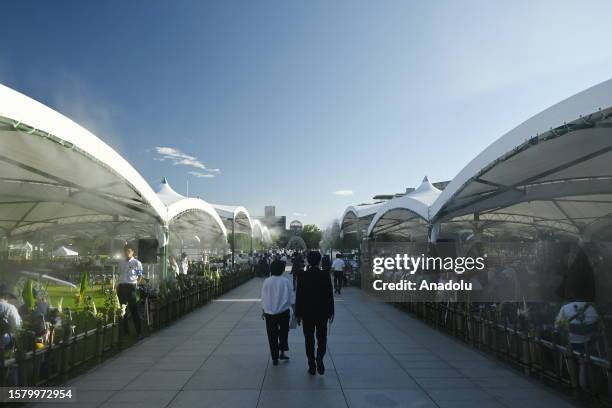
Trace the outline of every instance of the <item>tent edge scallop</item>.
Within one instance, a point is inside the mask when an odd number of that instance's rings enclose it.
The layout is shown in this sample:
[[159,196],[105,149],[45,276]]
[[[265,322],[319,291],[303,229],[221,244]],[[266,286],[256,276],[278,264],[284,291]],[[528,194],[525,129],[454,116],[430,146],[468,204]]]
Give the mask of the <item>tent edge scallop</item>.
[[437,222],[442,219],[452,218],[452,215],[443,213],[446,207],[471,181],[489,170],[506,157],[527,144],[534,138],[577,120],[612,107],[612,79],[611,79],[586,89],[555,104],[528,119],[505,134],[492,143],[467,164],[453,179],[431,206],[431,220]]
[[232,220],[236,218],[240,214],[244,214],[248,221],[249,228],[251,229],[251,236],[253,229],[253,222],[250,215],[248,211],[245,207],[241,206],[232,206],[219,204],[215,204],[209,203],[212,207],[222,219]]
[[200,198],[194,198],[186,197],[175,191],[170,185],[166,177],[164,177],[159,185],[154,190],[160,200],[167,207],[167,217],[166,222],[169,228],[173,220],[186,212],[193,211],[201,211],[211,217],[219,229],[222,235],[227,239],[227,230],[224,223],[218,213],[212,205],[206,201]]
[[368,227],[367,236],[371,236],[376,226],[383,216],[391,211],[400,209],[410,211],[417,215],[427,222],[431,221],[430,212],[431,205],[440,197],[441,191],[430,183],[427,177],[424,178],[420,186],[413,191],[405,195],[391,199],[381,205]]
[[376,214],[379,208],[385,204],[385,202],[379,202],[381,203],[376,203],[361,205],[351,205],[346,208],[342,216],[340,225],[341,227],[345,224],[345,220],[346,216],[350,213],[354,214],[356,218],[360,219],[368,216]]
[[146,180],[122,156],[94,134],[62,114],[31,98],[0,83],[0,116],[14,122],[13,126],[27,126],[33,131],[43,132],[75,147],[77,151],[90,159],[98,162],[121,178],[153,209],[155,217],[160,223],[164,223],[168,215],[165,207]]
[[167,207],[168,213],[167,223],[170,225],[171,222],[185,212],[196,210],[201,211],[212,217],[217,226],[220,230],[221,234],[227,239],[227,230],[220,217],[212,206],[204,200],[195,198],[185,198],[172,204]]

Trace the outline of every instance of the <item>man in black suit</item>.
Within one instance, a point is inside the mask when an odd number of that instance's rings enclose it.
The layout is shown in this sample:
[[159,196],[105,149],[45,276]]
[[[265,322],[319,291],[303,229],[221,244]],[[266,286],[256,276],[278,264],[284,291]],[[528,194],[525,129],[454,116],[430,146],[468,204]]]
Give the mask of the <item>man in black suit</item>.
[[[307,270],[299,275],[297,284],[295,313],[298,323],[302,323],[309,368],[308,373],[313,375],[317,372],[322,375],[325,370],[323,359],[326,352],[327,336],[327,321],[333,321],[334,315],[334,304],[332,283],[329,273],[323,272],[319,267],[322,255],[317,251],[312,251],[308,253],[307,259],[309,266]],[[316,358],[315,355],[315,332],[317,341]]]

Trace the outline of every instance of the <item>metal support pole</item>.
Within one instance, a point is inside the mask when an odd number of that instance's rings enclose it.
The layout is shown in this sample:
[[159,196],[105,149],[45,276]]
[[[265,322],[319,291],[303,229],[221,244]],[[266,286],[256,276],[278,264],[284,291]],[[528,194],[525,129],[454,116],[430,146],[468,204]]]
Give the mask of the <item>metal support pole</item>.
[[231,257],[232,271],[234,270],[235,254],[235,218],[232,218],[232,233],[231,252]]

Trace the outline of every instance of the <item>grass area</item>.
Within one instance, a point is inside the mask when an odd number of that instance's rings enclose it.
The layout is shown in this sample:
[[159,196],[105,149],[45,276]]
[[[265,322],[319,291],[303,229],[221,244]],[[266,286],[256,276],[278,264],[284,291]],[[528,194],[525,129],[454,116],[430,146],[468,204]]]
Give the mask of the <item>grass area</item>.
[[[77,306],[76,303],[76,296],[78,293],[78,289],[74,289],[63,285],[59,285],[49,284],[47,288],[51,303],[53,307],[57,306],[59,300],[63,297],[63,307],[73,310],[78,310],[83,308],[83,305]],[[104,295],[102,285],[95,285],[86,291],[86,295],[92,297],[97,308],[104,306]]]

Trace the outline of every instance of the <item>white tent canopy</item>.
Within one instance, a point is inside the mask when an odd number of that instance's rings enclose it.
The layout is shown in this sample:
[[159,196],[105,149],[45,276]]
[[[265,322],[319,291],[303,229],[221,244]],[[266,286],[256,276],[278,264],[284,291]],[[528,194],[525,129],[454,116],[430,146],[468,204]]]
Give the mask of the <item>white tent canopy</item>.
[[367,229],[367,228],[377,211],[385,202],[376,202],[378,203],[356,205],[348,206],[345,210],[341,220],[340,227],[343,233],[352,233],[359,232],[363,229]]
[[9,245],[9,250],[17,251],[32,252],[34,248],[34,246],[29,242],[25,242],[23,243],[13,244]]
[[233,222],[233,227],[236,233],[248,234],[249,236],[252,234],[253,224],[250,216],[246,208],[239,206],[235,206],[215,204],[211,204],[212,206],[226,224],[226,228],[231,231]]
[[457,175],[438,198],[431,208],[431,216],[446,229],[462,228],[475,222],[483,229],[513,229],[518,235],[535,237],[546,231],[585,237],[595,237],[609,232],[612,210],[612,79],[562,101],[528,120],[503,136],[482,152]]
[[167,207],[167,221],[170,232],[179,238],[183,243],[188,242],[197,243],[197,246],[204,247],[208,245],[227,244],[227,230],[221,218],[212,206],[204,200],[197,198],[188,198],[174,191],[165,177],[155,190],[160,199]]
[[389,234],[411,236],[412,232],[410,226],[415,223],[422,226],[430,221],[430,207],[440,195],[441,191],[431,184],[426,176],[420,186],[413,191],[405,195],[394,198],[382,204],[377,210],[368,228],[367,235]]
[[110,147],[90,132],[64,116],[34,100],[0,84],[0,236],[15,237],[53,228],[68,236],[77,235],[79,231],[108,233],[109,229],[120,229],[129,223],[129,233],[143,235],[154,234],[154,226],[165,221],[166,215],[165,207],[147,183],[132,166]]
[[62,246],[53,251],[51,255],[55,257],[75,257],[79,255],[78,252],[64,246]]

